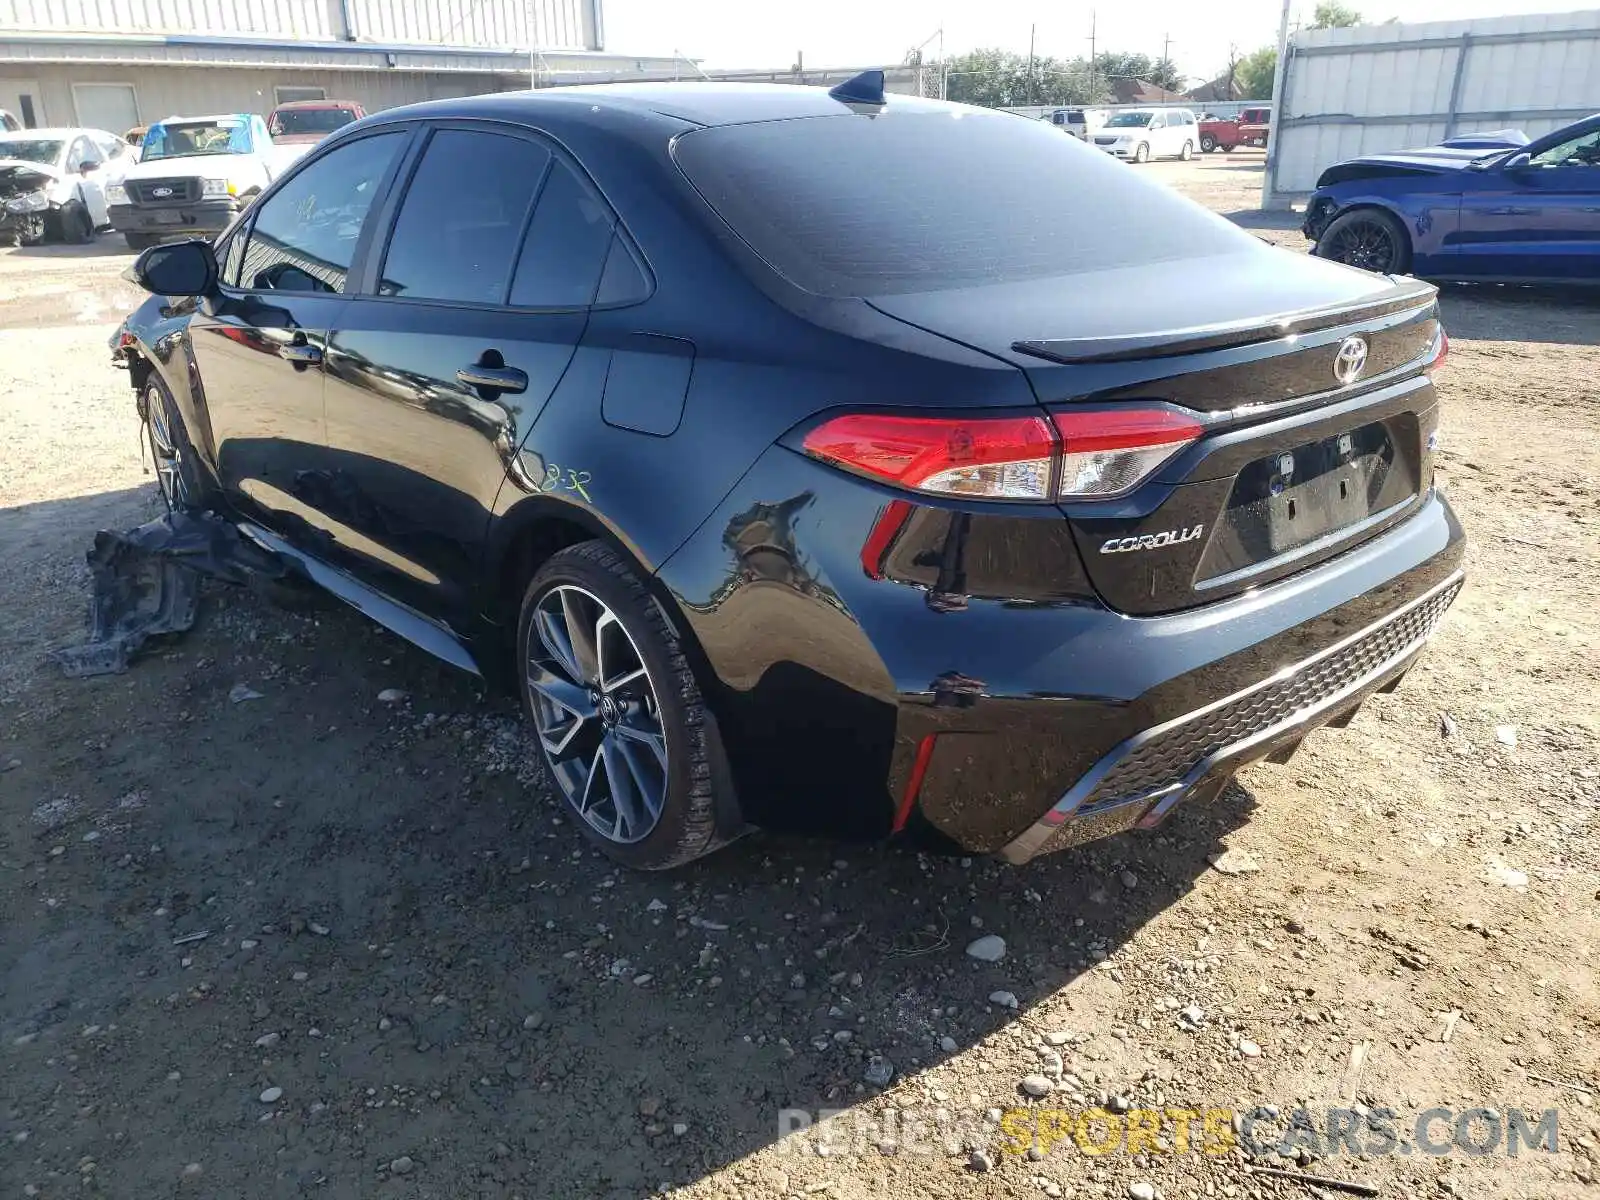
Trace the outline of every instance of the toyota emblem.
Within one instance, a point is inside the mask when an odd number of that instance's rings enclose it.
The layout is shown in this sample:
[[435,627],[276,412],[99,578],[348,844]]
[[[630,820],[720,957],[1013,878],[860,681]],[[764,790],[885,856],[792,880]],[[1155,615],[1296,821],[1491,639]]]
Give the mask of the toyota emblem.
[[1350,336],[1341,343],[1333,364],[1333,373],[1340,384],[1347,386],[1357,381],[1363,373],[1369,352],[1368,344],[1365,339],[1359,336]]
[[151,196],[158,198],[163,198],[173,196],[173,189],[170,187],[157,187],[152,189]]

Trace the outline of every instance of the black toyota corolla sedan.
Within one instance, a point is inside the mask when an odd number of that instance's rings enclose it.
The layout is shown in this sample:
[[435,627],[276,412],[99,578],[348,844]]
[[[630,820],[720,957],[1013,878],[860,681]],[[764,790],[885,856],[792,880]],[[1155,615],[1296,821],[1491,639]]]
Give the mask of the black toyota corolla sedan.
[[148,250],[133,272],[154,294],[118,335],[170,504],[217,511],[308,578],[430,652],[520,690],[555,786],[587,835],[620,862],[652,869],[684,862],[756,826],[864,837],[909,834],[1015,861],[1163,818],[1179,801],[1211,798],[1244,762],[1288,755],[1314,726],[1344,723],[1369,694],[1398,683],[1459,591],[1462,535],[1431,471],[1440,407],[1431,377],[1447,347],[1431,287],[1275,249],[1049,125],[991,111],[878,93],[870,77],[840,89],[696,84],[578,87],[437,102],[383,112],[335,133],[271,187],[221,238]]

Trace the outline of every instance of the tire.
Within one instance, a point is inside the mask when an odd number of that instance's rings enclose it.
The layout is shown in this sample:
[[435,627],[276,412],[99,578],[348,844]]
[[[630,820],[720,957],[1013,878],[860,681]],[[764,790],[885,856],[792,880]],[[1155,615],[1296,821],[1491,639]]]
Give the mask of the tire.
[[[607,544],[592,540],[558,552],[535,573],[523,596],[516,643],[520,695],[535,730],[555,790],[587,839],[613,860],[635,869],[662,870],[686,863],[717,847],[717,780],[728,778],[713,720],[675,630],[631,566]],[[624,782],[613,787],[613,768]]]
[[1376,208],[1359,208],[1343,214],[1326,226],[1312,251],[1316,256],[1382,274],[1403,274],[1409,269],[1412,253],[1410,239],[1401,223],[1387,212]]
[[128,248],[135,251],[142,251],[156,244],[158,240],[154,235],[128,232],[123,235]]
[[1187,162],[1192,159],[1194,151],[1193,142],[1185,141],[1179,155],[1180,161]]
[[0,231],[0,248],[10,248],[18,245],[20,240],[19,235],[14,231]]
[[94,230],[92,220],[86,208],[77,204],[71,204],[63,209],[59,218],[61,240],[68,244],[79,245],[86,244],[93,240]]
[[1209,154],[1213,152],[1217,149],[1217,140],[1212,134],[1201,134],[1200,147],[1202,153]]
[[40,218],[21,230],[18,235],[19,245],[27,247],[36,246],[45,243],[51,235],[51,227],[47,218]]
[[1134,161],[1141,164],[1148,163],[1150,159],[1150,148],[1148,143],[1140,143],[1136,149],[1134,157]]
[[144,421],[144,439],[155,466],[157,489],[170,512],[199,512],[211,507],[216,499],[216,492],[202,466],[177,406],[154,368],[148,372],[138,399],[138,409]]

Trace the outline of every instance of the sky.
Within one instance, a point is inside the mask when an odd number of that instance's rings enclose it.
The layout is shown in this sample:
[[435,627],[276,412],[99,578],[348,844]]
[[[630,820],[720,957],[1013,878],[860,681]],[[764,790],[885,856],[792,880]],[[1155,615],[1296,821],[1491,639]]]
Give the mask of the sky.
[[[1183,0],[1139,0],[1135,3],[1076,0],[753,0],[603,0],[606,49],[624,53],[685,55],[718,69],[790,67],[800,51],[807,65],[817,67],[885,65],[902,61],[907,52],[943,28],[946,53],[953,55],[981,47],[998,47],[1027,54],[1032,24],[1037,54],[1069,57],[1088,53],[1092,8],[1096,11],[1096,49],[1161,54],[1167,37],[1178,69],[1197,84],[1224,71],[1231,42],[1243,53],[1276,40],[1282,0],[1234,0],[1222,5]],[[1369,20],[1426,21],[1581,9],[1587,5],[1549,0],[1344,0]],[[1316,0],[1291,0],[1296,12],[1309,21]],[[937,41],[930,41],[927,53],[937,52]]]

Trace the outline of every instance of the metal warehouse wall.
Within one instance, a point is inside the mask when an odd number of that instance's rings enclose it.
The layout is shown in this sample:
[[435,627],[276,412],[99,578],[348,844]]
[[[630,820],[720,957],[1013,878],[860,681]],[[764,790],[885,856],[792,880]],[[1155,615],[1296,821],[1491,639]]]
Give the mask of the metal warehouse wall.
[[[214,69],[183,67],[117,67],[98,73],[87,73],[79,66],[41,65],[28,69],[28,84],[43,101],[39,125],[74,125],[80,123],[72,83],[132,84],[142,124],[171,115],[200,115],[235,112],[269,113],[275,103],[274,86],[323,87],[328,98],[355,100],[371,111],[425,100],[499,91],[519,84],[497,76],[462,73],[293,71]],[[10,93],[20,81],[8,71],[0,71],[0,96]]]
[[1538,136],[1600,109],[1600,10],[1477,20],[1367,26],[1302,32],[1291,37],[1272,140],[1262,204],[1270,208],[1312,191],[1319,173],[1331,164],[1356,155],[1429,145],[1459,133],[1510,127]]
[[424,43],[455,46],[528,47],[535,44],[544,49],[598,49],[602,48],[601,0],[0,0],[0,30],[142,34],[186,34],[277,37],[304,40]]

